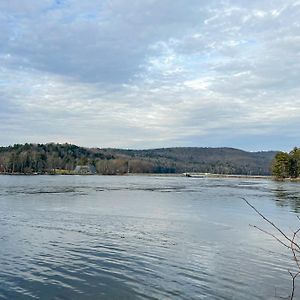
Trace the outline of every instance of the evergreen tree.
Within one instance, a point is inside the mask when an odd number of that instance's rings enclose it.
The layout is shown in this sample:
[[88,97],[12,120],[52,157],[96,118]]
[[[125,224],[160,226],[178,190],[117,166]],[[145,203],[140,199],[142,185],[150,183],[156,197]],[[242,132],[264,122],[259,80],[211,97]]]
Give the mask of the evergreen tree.
[[299,149],[296,147],[289,153],[290,157],[290,172],[289,170],[290,175],[292,178],[296,178],[299,177],[300,173],[300,149]]
[[289,177],[290,165],[290,157],[288,153],[282,152],[280,152],[276,154],[275,159],[273,163],[272,170],[273,175],[277,177],[278,178],[284,178]]
[[300,176],[300,149],[296,147],[289,153],[281,152],[280,152],[276,154],[272,167],[272,172],[275,177],[280,178],[288,178],[286,177],[296,178]]

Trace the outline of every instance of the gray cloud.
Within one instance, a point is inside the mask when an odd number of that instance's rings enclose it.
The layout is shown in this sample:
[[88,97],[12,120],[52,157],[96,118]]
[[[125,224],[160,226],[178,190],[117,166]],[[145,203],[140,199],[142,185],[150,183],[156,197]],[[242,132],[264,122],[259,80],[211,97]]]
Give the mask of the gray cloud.
[[[18,58],[18,63],[25,67],[33,67],[40,70],[67,75],[83,80],[95,82],[99,81],[118,82],[127,82],[138,70],[144,60],[150,45],[155,42],[179,35],[189,29],[189,27],[201,22],[201,15],[195,7],[196,1],[191,1],[191,5],[188,6],[182,1],[133,1],[129,4],[123,1],[97,1],[87,4],[82,4],[82,1],[75,1],[65,2],[61,5],[44,5],[34,17],[30,17],[32,13],[17,15],[21,11],[18,7],[11,4],[6,11],[2,12],[2,18],[10,23],[9,34],[10,38],[6,40],[4,50]],[[27,11],[34,12],[35,3],[31,1],[32,9],[26,5]]]

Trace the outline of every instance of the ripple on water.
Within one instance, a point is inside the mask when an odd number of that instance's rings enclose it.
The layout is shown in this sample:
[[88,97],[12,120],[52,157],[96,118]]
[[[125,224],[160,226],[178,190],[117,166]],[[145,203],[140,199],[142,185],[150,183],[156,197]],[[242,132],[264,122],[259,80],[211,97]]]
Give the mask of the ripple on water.
[[[184,178],[108,178],[96,177],[51,178],[49,183],[45,177],[37,184],[38,176],[28,180],[28,185],[16,183],[0,187],[0,203],[1,207],[0,230],[0,298],[5,299],[174,299],[264,299],[274,296],[274,287],[280,288],[284,297],[290,284],[286,266],[292,266],[289,255],[281,255],[281,251],[272,241],[249,229],[248,223],[255,224],[257,219],[242,205],[239,197],[244,194],[253,197],[255,201],[265,201],[264,206],[271,210],[273,216],[283,211],[285,207],[278,207],[269,197],[277,189],[270,183],[247,180],[191,180]],[[289,187],[289,197],[297,197]]]

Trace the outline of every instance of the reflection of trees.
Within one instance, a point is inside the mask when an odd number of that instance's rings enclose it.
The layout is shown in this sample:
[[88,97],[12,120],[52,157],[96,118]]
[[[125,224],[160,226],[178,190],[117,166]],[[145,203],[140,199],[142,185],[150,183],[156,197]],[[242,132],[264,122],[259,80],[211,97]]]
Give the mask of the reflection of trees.
[[296,191],[291,191],[285,188],[284,185],[280,185],[274,190],[275,200],[276,205],[283,207],[289,206],[293,212],[298,213],[300,212],[300,193]]

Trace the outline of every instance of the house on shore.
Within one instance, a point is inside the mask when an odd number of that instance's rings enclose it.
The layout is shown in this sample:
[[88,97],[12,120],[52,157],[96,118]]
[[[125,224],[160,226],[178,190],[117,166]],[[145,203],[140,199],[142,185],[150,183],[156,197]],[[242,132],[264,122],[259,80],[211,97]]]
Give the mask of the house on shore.
[[83,175],[95,175],[97,173],[96,170],[95,166],[91,165],[78,165],[74,170],[74,174]]

